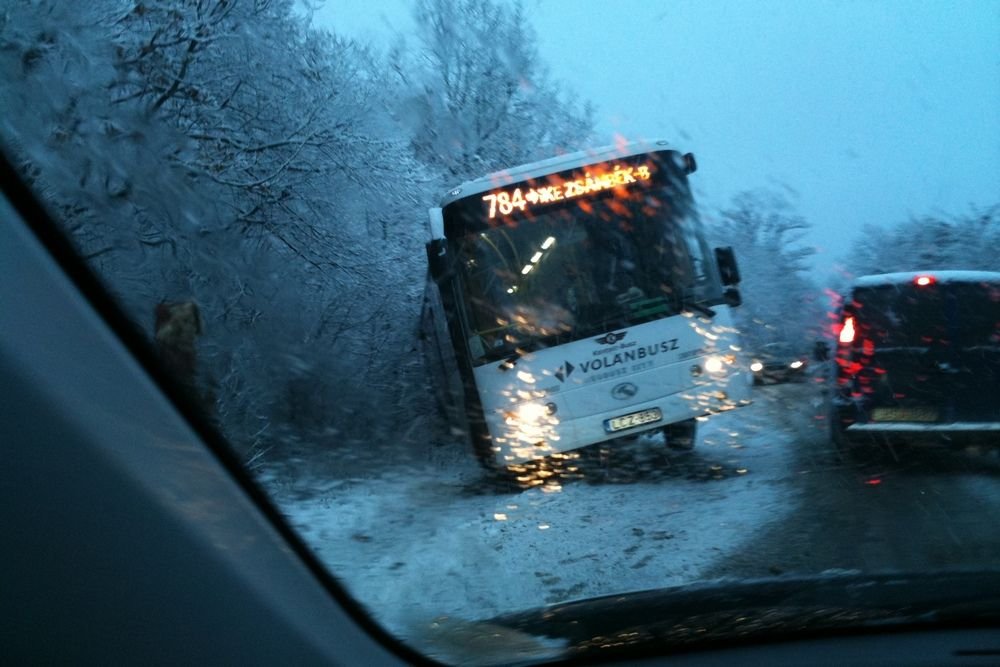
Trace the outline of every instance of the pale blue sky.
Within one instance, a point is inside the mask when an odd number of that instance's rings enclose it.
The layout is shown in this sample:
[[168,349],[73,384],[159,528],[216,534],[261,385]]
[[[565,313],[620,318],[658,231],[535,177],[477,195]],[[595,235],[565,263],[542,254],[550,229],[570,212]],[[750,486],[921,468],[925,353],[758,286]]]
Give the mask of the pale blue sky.
[[[556,79],[596,105],[600,143],[610,143],[617,134],[630,138],[662,138],[697,155],[700,167],[694,184],[706,218],[741,190],[769,186],[783,190],[815,228],[809,240],[818,249],[817,268],[828,268],[843,254],[863,223],[892,224],[913,214],[966,212],[971,204],[985,205],[1000,202],[1000,0],[917,1],[727,1],[699,0],[604,2],[585,0],[526,0],[525,7],[539,37],[540,54]],[[406,0],[328,0],[316,22],[337,32],[383,46],[413,28]]]

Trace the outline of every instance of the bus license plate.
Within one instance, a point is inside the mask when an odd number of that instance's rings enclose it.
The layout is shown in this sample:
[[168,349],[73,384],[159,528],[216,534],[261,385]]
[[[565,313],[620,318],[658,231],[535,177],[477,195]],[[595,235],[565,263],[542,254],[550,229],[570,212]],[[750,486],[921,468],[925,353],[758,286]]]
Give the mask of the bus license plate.
[[659,421],[663,418],[660,408],[653,408],[641,411],[605,420],[604,425],[606,432],[615,432]]
[[875,408],[872,413],[872,420],[876,422],[935,422],[938,418],[938,410],[928,407],[911,407],[907,408],[891,407],[882,407],[880,408]]

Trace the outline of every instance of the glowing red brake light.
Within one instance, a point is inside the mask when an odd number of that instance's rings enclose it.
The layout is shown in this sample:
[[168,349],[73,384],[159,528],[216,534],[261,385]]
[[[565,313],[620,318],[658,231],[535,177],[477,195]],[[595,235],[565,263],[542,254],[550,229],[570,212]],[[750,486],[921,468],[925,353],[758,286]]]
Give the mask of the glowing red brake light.
[[842,344],[848,344],[853,342],[855,337],[855,333],[854,318],[849,316],[845,320],[839,335],[839,342]]
[[919,286],[928,286],[933,284],[936,282],[936,278],[931,275],[919,275],[914,278],[914,283]]

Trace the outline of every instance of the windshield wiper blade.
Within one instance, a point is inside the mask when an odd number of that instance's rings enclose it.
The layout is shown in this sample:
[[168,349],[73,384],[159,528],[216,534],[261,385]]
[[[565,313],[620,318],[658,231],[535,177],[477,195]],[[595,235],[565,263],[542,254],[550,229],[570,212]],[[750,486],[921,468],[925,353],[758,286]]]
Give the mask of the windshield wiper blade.
[[514,368],[517,362],[522,355],[520,351],[515,349],[512,353],[505,357],[497,368],[502,371],[506,371]]
[[994,626],[1000,616],[1000,596],[983,592],[1000,590],[1000,571],[974,571],[866,574],[850,572],[758,580],[704,582],[686,586],[611,595],[557,604],[495,617],[488,622],[537,636],[565,642],[564,653],[586,659],[587,655],[622,656],[658,654],[732,639],[781,637],[877,628],[936,627],[960,624],[966,627]]
[[689,297],[683,300],[682,305],[684,309],[690,310],[709,318],[714,318],[717,313],[713,309],[698,302]]

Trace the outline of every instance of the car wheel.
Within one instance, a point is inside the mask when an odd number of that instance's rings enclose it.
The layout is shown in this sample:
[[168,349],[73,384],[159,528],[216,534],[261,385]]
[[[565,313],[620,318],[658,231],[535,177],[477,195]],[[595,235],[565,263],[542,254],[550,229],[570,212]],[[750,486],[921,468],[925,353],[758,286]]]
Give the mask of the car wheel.
[[830,440],[838,458],[844,463],[859,465],[879,462],[888,452],[885,447],[869,434],[859,435],[851,435],[846,432],[842,423],[835,413],[830,418]]
[[666,444],[671,449],[682,451],[688,451],[694,448],[696,439],[697,420],[693,418],[687,420],[667,425],[663,428]]
[[854,447],[854,440],[845,432],[843,423],[836,411],[832,411],[829,415],[829,440],[831,445],[839,457],[844,460],[848,460],[851,456],[851,451]]

